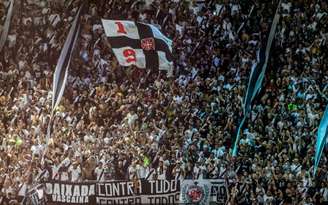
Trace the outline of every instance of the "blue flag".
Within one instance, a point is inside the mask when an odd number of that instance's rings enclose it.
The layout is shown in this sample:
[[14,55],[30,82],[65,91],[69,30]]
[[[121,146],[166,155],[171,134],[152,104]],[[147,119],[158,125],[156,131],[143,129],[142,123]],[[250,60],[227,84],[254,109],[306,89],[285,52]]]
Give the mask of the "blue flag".
[[315,176],[318,167],[323,150],[327,139],[328,133],[328,104],[320,123],[318,130],[316,143],[315,160],[314,170],[314,174]]
[[275,33],[280,16],[278,13],[279,7],[280,9],[281,0],[280,0],[277,7],[275,15],[273,19],[268,39],[266,46],[260,49],[257,54],[257,63],[253,64],[251,74],[250,76],[246,94],[243,100],[243,117],[239,126],[237,130],[237,135],[235,140],[233,149],[232,156],[237,156],[237,151],[240,138],[240,133],[243,126],[248,116],[251,111],[251,106],[254,99],[261,89],[262,85],[264,79],[267,66],[270,53],[271,46],[274,38],[275,37]]

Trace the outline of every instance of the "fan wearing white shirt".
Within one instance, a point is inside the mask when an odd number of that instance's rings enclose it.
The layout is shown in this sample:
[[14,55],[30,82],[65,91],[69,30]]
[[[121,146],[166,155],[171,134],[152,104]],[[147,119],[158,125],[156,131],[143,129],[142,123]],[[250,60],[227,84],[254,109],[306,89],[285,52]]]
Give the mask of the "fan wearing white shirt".
[[142,162],[140,161],[136,166],[136,170],[137,176],[139,179],[143,179],[146,178],[147,174],[148,176],[149,171],[149,167],[147,167],[143,166]]
[[167,168],[168,167],[164,166],[163,161],[159,161],[159,165],[156,171],[157,171],[158,179],[159,180],[165,180],[166,178],[166,172]]
[[70,176],[70,178],[72,182],[76,182],[80,181],[81,177],[80,179],[82,173],[81,170],[80,165],[76,162],[75,162],[69,167],[68,171]]
[[137,173],[136,172],[136,163],[134,160],[131,165],[130,165],[128,169],[129,175],[129,179],[132,180]]
[[95,169],[95,173],[97,177],[98,182],[99,181],[103,181],[105,180],[105,176],[104,171],[105,171],[103,162],[100,161],[98,164],[98,165]]
[[64,167],[62,171],[58,171],[60,172],[60,180],[63,181],[69,181],[69,173],[67,167]]

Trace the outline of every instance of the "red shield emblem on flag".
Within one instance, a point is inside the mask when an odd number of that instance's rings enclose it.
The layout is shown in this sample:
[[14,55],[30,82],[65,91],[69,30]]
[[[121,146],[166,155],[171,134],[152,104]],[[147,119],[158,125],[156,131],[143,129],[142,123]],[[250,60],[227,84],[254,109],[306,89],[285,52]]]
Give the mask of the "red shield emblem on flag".
[[141,45],[142,49],[147,51],[151,50],[155,50],[155,42],[154,38],[145,38],[141,40]]
[[204,192],[200,187],[196,186],[191,186],[187,192],[187,194],[192,203],[197,203],[201,201],[204,197]]

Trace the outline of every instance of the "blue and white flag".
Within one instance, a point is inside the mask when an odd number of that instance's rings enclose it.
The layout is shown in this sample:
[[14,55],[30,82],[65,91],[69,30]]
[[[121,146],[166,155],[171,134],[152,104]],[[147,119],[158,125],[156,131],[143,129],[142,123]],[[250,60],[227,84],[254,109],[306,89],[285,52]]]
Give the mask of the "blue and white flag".
[[240,133],[243,126],[248,116],[251,111],[251,106],[254,99],[256,95],[260,92],[264,78],[270,53],[271,46],[274,38],[277,25],[279,21],[280,16],[278,12],[281,4],[281,0],[280,0],[278,4],[274,18],[271,27],[267,43],[265,49],[263,47],[258,51],[257,56],[257,63],[253,64],[251,73],[247,89],[246,94],[243,100],[243,117],[237,129],[237,134],[232,152],[232,156],[237,156],[237,150],[240,138]]
[[328,104],[321,120],[318,130],[316,144],[315,157],[314,174],[315,176],[320,160],[321,156],[327,140],[328,134]]

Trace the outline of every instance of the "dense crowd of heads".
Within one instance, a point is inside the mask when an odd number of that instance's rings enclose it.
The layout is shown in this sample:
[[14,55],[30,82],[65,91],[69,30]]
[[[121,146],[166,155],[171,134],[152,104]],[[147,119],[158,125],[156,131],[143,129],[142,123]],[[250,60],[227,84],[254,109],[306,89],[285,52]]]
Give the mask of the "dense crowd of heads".
[[[70,64],[68,80],[64,95],[56,111],[50,140],[47,151],[44,146],[51,112],[52,78],[57,61],[70,27],[81,1],[59,1],[25,0],[16,1],[8,39],[0,57],[0,196],[4,203],[13,202],[23,186],[28,188],[39,181],[52,179],[57,180],[79,182],[86,180],[187,179],[210,179],[229,178],[229,204],[325,204],[328,200],[327,149],[323,153],[317,176],[313,176],[313,160],[317,128],[328,100],[328,28],[328,5],[325,1],[303,0],[281,0],[280,18],[270,56],[264,85],[242,130],[238,156],[232,158],[230,153],[243,112],[242,101],[246,91],[252,65],[257,61],[257,53],[266,43],[278,1],[238,1],[234,0],[190,1],[177,0],[163,1],[123,1],[107,0],[91,1],[81,17],[81,32]],[[106,39],[101,23],[101,18],[132,20],[144,22],[158,26],[164,34],[173,40],[174,76],[169,79],[163,71],[123,67],[118,64]],[[8,1],[0,1],[0,17],[4,15]],[[43,151],[46,159],[41,163]],[[1,26],[5,18],[0,18]]]

